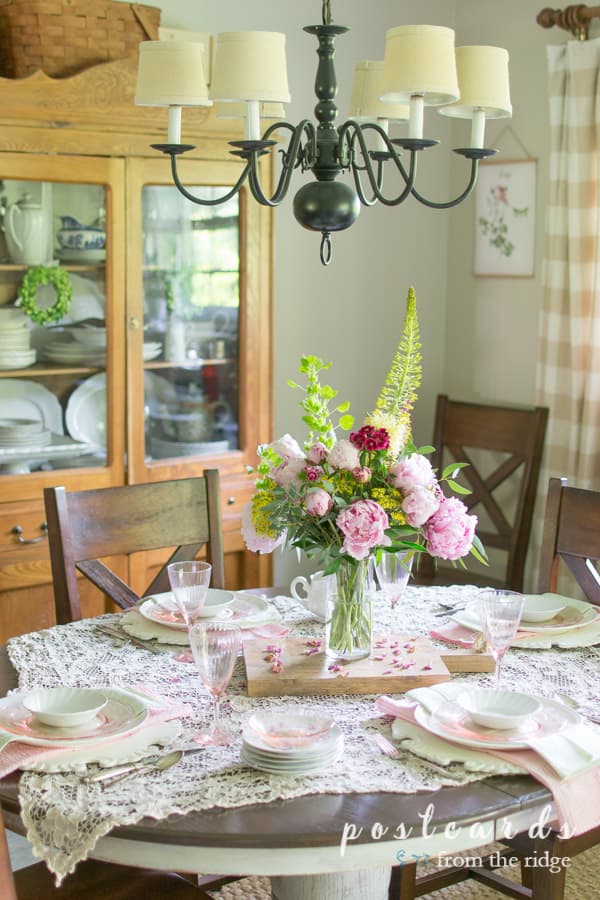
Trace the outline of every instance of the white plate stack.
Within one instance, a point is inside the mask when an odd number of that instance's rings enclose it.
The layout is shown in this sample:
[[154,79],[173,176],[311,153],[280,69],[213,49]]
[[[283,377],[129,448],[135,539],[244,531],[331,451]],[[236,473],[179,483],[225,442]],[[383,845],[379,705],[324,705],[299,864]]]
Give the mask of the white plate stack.
[[253,768],[273,774],[286,775],[301,775],[320,770],[333,764],[342,754],[344,741],[340,727],[334,724],[325,735],[301,747],[286,749],[277,749],[267,744],[253,729],[246,725],[243,731],[241,757],[243,762]]
[[19,308],[10,307],[0,309],[0,370],[9,370],[25,368],[34,364],[36,360],[36,350],[30,347],[30,337],[29,320]]
[[0,448],[4,449],[21,447],[29,449],[44,447],[50,444],[52,436],[50,430],[46,429],[41,421],[28,419],[10,419],[2,418],[0,422]]

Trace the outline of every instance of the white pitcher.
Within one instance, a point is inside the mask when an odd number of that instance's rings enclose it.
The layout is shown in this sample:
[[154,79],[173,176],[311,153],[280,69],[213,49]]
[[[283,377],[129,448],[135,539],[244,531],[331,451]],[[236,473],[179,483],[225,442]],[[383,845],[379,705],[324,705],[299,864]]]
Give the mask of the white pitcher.
[[[301,575],[294,578],[290,586],[290,593],[295,600],[305,606],[320,621],[325,622],[328,617],[328,604],[330,592],[335,591],[336,580],[334,575],[325,576],[321,570],[310,576],[310,580]],[[298,587],[302,587],[307,596],[302,596],[298,591]]]
[[28,265],[40,265],[46,263],[49,243],[49,235],[50,219],[41,204],[34,202],[29,194],[25,194],[19,201],[9,206],[5,218],[4,226],[9,254],[13,262]]

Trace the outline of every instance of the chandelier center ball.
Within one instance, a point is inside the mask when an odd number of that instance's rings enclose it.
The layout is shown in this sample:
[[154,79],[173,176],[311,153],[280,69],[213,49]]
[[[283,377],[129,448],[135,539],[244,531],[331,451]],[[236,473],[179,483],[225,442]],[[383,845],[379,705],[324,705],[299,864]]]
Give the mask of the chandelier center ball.
[[331,181],[313,181],[302,186],[295,195],[293,203],[294,216],[300,225],[309,230],[334,232],[347,229],[355,222],[360,212],[360,202],[355,190],[349,185],[343,182]]

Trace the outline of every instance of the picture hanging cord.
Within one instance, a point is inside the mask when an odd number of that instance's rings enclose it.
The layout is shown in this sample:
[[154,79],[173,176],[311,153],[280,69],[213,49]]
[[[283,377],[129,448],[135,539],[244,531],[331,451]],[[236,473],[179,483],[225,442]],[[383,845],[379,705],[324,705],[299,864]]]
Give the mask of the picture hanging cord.
[[526,158],[533,158],[531,154],[512,126],[509,124],[504,126],[494,138],[493,137],[492,143],[497,147],[500,142],[500,140],[505,134],[510,133],[524,153]]

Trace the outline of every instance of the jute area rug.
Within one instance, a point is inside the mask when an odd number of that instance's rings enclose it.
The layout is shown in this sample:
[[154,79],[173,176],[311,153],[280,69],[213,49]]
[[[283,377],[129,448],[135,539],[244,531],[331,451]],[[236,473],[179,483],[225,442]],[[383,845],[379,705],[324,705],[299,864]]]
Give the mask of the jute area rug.
[[[600,845],[574,857],[567,876],[565,900],[593,900],[600,897]],[[250,877],[223,887],[220,891],[210,893],[216,900],[271,900],[271,895],[269,879],[260,877]],[[422,900],[499,900],[503,895],[471,880],[463,882],[424,896]],[[505,869],[503,873],[519,881],[519,868]],[[370,900],[365,897],[357,898],[344,897],[343,900]]]

